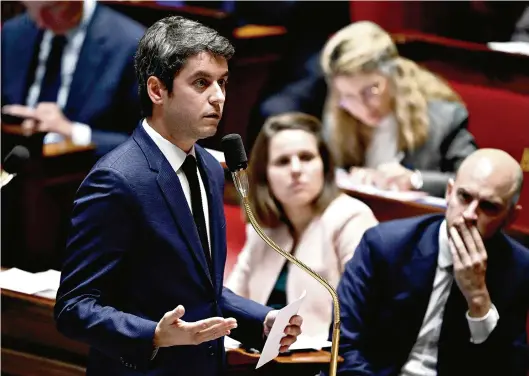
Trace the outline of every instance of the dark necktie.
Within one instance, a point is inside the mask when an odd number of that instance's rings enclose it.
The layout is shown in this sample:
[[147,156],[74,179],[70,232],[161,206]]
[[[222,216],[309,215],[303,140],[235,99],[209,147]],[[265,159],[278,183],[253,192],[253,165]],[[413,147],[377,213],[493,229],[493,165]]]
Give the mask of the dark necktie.
[[198,175],[196,159],[192,155],[188,155],[186,158],[182,168],[186,176],[189,183],[191,195],[191,204],[194,220],[205,256],[211,272],[211,258],[207,234],[206,223],[203,208],[202,199]]
[[61,35],[58,35],[52,38],[51,49],[46,64],[46,69],[45,74],[41,83],[40,92],[38,103],[43,102],[56,102],[61,84],[61,64],[64,48],[67,42],[66,37]]

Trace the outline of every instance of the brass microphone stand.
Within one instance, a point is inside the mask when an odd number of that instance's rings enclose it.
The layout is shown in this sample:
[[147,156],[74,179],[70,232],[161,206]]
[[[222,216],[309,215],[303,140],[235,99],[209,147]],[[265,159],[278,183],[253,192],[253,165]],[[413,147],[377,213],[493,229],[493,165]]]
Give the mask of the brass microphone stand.
[[326,288],[332,297],[334,309],[334,319],[332,339],[331,355],[330,368],[329,372],[330,376],[336,376],[337,368],[338,352],[340,332],[340,310],[338,298],[336,290],[321,276],[295,257],[282,249],[264,233],[254,216],[249,204],[248,195],[248,180],[245,170],[231,171],[231,173],[236,188],[241,198],[243,206],[251,224],[260,237],[273,249],[285,258],[303,270],[310,275]]

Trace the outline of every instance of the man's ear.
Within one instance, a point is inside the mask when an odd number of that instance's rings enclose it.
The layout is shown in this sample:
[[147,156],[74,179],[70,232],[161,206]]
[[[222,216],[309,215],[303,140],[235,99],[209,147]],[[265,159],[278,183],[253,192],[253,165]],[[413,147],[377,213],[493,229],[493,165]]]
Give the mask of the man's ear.
[[452,178],[451,177],[448,181],[445,193],[445,199],[448,204],[449,198],[451,196],[454,186],[454,179]]
[[150,98],[153,103],[159,105],[163,104],[163,92],[165,88],[163,84],[160,80],[160,79],[154,76],[150,76],[147,80],[147,92]]

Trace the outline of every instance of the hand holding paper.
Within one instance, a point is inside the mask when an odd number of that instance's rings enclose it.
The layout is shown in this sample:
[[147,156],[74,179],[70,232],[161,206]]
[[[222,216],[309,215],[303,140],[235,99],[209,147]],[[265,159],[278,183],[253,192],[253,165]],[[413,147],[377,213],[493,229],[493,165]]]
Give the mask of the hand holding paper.
[[271,311],[265,319],[265,333],[268,337],[261,354],[261,356],[257,364],[256,368],[260,367],[276,357],[281,352],[287,351],[289,346],[293,344],[301,333],[301,329],[302,319],[297,313],[306,294],[305,290],[300,298],[278,311]]

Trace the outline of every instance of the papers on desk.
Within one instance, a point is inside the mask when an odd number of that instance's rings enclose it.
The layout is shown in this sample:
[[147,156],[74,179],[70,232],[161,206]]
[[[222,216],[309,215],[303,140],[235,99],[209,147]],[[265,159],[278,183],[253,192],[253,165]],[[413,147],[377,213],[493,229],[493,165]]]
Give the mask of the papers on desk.
[[280,310],[279,310],[273,326],[272,327],[269,334],[256,367],[256,369],[262,366],[272,360],[279,355],[280,343],[281,339],[285,336],[284,330],[289,323],[291,317],[297,314],[306,294],[305,290],[300,297],[296,300]]
[[336,182],[339,188],[352,190],[368,194],[380,196],[402,201],[414,201],[418,200],[427,196],[426,192],[408,191],[402,191],[382,190],[378,188],[368,185],[355,184],[351,180],[348,173],[343,169],[336,169]]
[[[332,343],[329,341],[311,337],[307,335],[301,334],[297,339],[297,340],[294,344],[290,346],[289,350],[295,351],[302,350],[321,350],[322,348],[326,348],[331,347]],[[224,346],[226,350],[231,349],[235,349],[240,348],[242,344],[238,341],[230,337],[226,336],[224,339]]]
[[14,291],[31,295],[36,295],[54,299],[60,284],[60,272],[52,269],[42,272],[36,273],[32,273],[16,268],[13,268],[0,272],[0,288]]
[[332,346],[332,342],[315,338],[302,334],[298,337],[296,342],[288,349],[294,351],[299,350],[320,350],[323,348],[327,348]]
[[225,336],[224,339],[224,346],[226,350],[231,349],[236,349],[241,347],[241,342],[238,341],[228,336]]
[[503,52],[517,54],[529,55],[529,42],[517,41],[510,41],[508,42],[488,42],[487,45],[490,49]]

